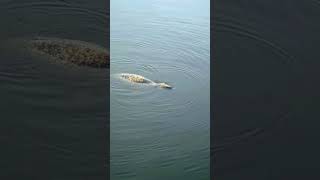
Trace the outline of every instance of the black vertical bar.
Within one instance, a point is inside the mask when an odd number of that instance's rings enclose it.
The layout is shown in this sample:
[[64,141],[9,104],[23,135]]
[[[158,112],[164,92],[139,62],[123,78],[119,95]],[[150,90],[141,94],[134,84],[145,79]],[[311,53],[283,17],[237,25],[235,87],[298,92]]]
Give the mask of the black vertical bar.
[[289,1],[283,0],[255,1],[215,0],[213,11],[214,15],[213,41],[214,45],[213,50],[214,61],[213,66],[214,85],[213,89],[213,113],[211,141],[212,145],[211,154],[214,178],[218,180],[251,179],[267,180],[298,179],[319,179],[319,153],[320,147],[317,142],[319,138],[319,95],[320,89],[319,82],[319,65],[320,25],[319,21],[320,13],[319,1],[301,1],[295,0]]
[[[0,1],[0,20],[4,23],[0,31],[0,145],[0,179],[13,180],[17,179],[34,180],[49,179],[56,180],[78,180],[82,179],[101,180],[109,179],[109,132],[110,109],[109,102],[110,91],[109,78],[109,31],[110,2],[103,0],[28,0],[24,1],[14,0]],[[90,61],[98,59],[101,61]]]
[[[109,180],[110,178],[110,69],[109,67],[107,77],[109,78],[107,84],[106,83],[107,89],[107,112],[106,133],[107,133],[106,140],[106,162],[107,175],[106,179]],[[108,49],[109,53],[110,53],[110,5],[110,0],[108,0],[106,1],[106,5],[107,21],[107,39]],[[111,54],[110,54],[109,55],[109,65],[111,62]],[[110,65],[109,66],[110,68]]]
[[215,110],[214,93],[214,74],[216,71],[214,63],[214,43],[215,45],[214,38],[215,34],[214,33],[214,11],[215,1],[211,1],[210,6],[210,176],[211,180],[213,180],[214,174],[214,156],[213,152],[214,138],[214,108]]

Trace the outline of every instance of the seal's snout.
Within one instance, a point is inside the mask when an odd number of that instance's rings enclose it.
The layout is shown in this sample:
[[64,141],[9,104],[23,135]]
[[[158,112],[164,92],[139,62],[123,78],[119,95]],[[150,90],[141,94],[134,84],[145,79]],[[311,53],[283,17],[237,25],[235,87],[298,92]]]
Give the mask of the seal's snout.
[[159,83],[159,87],[167,89],[172,89],[172,86],[166,83]]

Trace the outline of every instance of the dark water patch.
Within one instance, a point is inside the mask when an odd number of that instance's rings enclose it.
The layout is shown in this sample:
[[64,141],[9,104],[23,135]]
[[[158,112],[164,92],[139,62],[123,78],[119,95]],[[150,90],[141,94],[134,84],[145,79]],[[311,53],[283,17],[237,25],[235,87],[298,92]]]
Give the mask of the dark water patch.
[[[317,119],[319,113],[315,110],[318,103],[317,94],[319,90],[316,69],[320,64],[315,60],[320,58],[317,48],[320,41],[317,33],[320,28],[318,23],[319,7],[316,1],[255,1],[233,2],[228,1],[216,1],[214,12],[216,19],[213,24],[215,43],[214,53],[216,57],[214,73],[215,96],[214,101],[216,102],[213,125],[213,173],[217,179],[286,179],[295,178],[318,177],[313,168],[317,166],[319,147],[315,145],[318,135],[315,127],[319,126]],[[228,115],[231,111],[234,115]]]
[[1,112],[1,125],[4,129],[1,133],[1,143],[4,147],[0,153],[7,155],[1,158],[1,177],[7,179],[21,179],[21,177],[27,177],[31,179],[65,179],[67,175],[69,179],[81,179],[85,178],[106,179],[108,170],[106,158],[108,150],[107,143],[109,108],[108,98],[109,70],[67,65],[52,61],[48,56],[32,55],[24,42],[38,36],[53,37],[60,39],[70,39],[97,44],[105,49],[109,49],[109,32],[108,22],[109,15],[106,1],[40,1],[29,0],[25,1],[0,1],[0,19],[4,25],[0,30],[0,95],[2,100],[0,104]]
[[289,64],[294,62],[294,57],[291,55],[285,50],[279,46],[273,43],[273,42],[266,39],[262,38],[262,36],[257,34],[257,32],[251,31],[246,29],[246,28],[236,24],[231,21],[231,22],[226,21],[228,22],[223,21],[218,18],[217,18],[215,22],[215,23],[217,26],[215,29],[215,31],[219,32],[220,31],[224,32],[224,31],[236,34],[245,38],[250,38],[259,42],[267,46],[272,49],[274,49],[275,52],[284,57],[284,59],[287,59],[283,63]]
[[96,21],[100,19],[103,24],[105,24],[108,22],[108,18],[109,18],[108,12],[95,9],[96,10],[85,8],[83,7],[75,4],[64,2],[58,2],[60,1],[52,2],[48,2],[43,1],[39,2],[30,2],[24,3],[18,2],[20,3],[15,3],[11,2],[7,4],[2,4],[1,8],[14,11],[21,10],[25,9],[29,11],[36,10],[47,10],[54,9],[51,11],[47,11],[47,13],[55,13],[55,11],[66,11],[63,13],[69,12],[69,14],[71,14],[75,15],[78,13],[82,13],[82,15],[91,16],[92,16],[96,17]]
[[[109,43],[107,43],[106,39],[100,37],[109,37],[109,31],[107,27],[108,26],[109,12],[105,11],[105,6],[99,6],[99,3],[96,4],[92,3],[88,5],[85,3],[69,3],[57,1],[44,1],[20,2],[10,1],[10,2],[2,4],[1,9],[7,12],[5,21],[18,21],[19,23],[12,26],[9,22],[3,30],[8,31],[6,37],[17,37],[25,36],[25,34],[29,34],[29,36],[39,36],[56,37],[68,39],[81,39],[89,42],[95,40],[100,45],[109,47]],[[14,29],[19,27],[24,30],[24,33],[20,33]],[[91,33],[90,38],[82,35],[86,33]],[[64,23],[68,21],[70,23]]]
[[[222,21],[218,18],[215,22],[215,29],[216,37],[223,36],[228,43],[219,46],[223,51],[228,52],[228,56],[223,59],[229,62],[229,67],[225,64],[221,62],[215,62],[219,69],[216,70],[219,75],[218,81],[223,84],[224,89],[216,88],[216,92],[221,93],[218,97],[219,106],[232,109],[234,108],[232,115],[224,114],[225,119],[229,118],[234,120],[217,122],[216,126],[220,127],[217,131],[214,149],[221,149],[228,145],[232,145],[239,142],[246,141],[251,138],[253,139],[257,136],[272,132],[275,127],[279,124],[283,123],[284,117],[291,110],[289,102],[285,102],[290,91],[290,84],[293,80],[289,75],[295,62],[292,55],[278,46],[256,34],[253,30],[247,30],[245,26],[237,25],[232,22],[226,22]],[[223,99],[229,99],[231,104],[219,101]],[[266,114],[264,110],[274,109]],[[221,57],[218,51],[216,54],[217,58]],[[234,89],[238,89],[236,93],[231,93]],[[280,88],[271,89],[277,85]],[[241,42],[247,42],[243,46]],[[228,131],[224,131],[221,129],[228,129]],[[272,53],[272,55],[266,53],[268,52]],[[221,73],[224,74],[223,79]],[[238,133],[233,132],[238,130]],[[237,135],[230,135],[235,133]]]

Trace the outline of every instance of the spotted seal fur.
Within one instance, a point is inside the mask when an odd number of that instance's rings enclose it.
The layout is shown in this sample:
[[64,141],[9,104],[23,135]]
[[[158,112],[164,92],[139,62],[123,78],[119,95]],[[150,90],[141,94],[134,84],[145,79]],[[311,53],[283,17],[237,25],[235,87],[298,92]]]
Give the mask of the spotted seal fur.
[[131,82],[138,83],[148,84],[162,88],[167,89],[172,89],[172,86],[166,83],[162,82],[156,82],[146,78],[140,75],[127,73],[123,73],[119,75],[123,79],[127,80]]
[[110,58],[109,51],[102,47],[95,44],[82,41],[78,40],[64,39],[49,37],[35,37],[37,38],[24,39],[24,47],[29,50],[32,54],[36,54],[47,55],[50,57],[63,63],[70,63],[75,64],[80,66],[84,66],[96,68],[110,68]]

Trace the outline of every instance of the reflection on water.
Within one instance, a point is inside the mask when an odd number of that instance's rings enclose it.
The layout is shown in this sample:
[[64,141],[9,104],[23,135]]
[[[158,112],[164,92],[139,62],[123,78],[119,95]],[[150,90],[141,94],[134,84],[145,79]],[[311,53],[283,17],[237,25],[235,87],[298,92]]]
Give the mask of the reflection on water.
[[0,93],[1,125],[2,129],[0,141],[4,148],[1,153],[7,155],[1,159],[1,175],[7,179],[26,177],[33,179],[65,179],[67,175],[69,179],[98,178],[106,178],[105,155],[108,150],[105,144],[108,140],[107,134],[108,100],[109,71],[102,69],[93,69],[82,67],[72,67],[50,62],[46,57],[36,56],[20,51],[21,44],[6,44],[13,39],[20,38],[32,38],[38,36],[54,37],[66,39],[74,39],[93,43],[108,49],[108,15],[106,11],[106,2],[98,0],[94,1],[52,1],[11,1],[0,1],[0,17],[2,25],[0,31],[0,80],[1,84]]
[[[198,1],[188,0],[183,3],[169,0],[163,1],[154,0],[150,1],[140,0],[133,2],[125,0],[111,2],[111,32],[110,36],[111,52],[111,155],[111,179],[154,179],[199,179],[209,180],[209,120],[210,67],[209,0]],[[171,91],[149,86],[125,82],[116,75],[120,73],[132,73],[141,75],[153,81],[168,83],[174,87]]]

